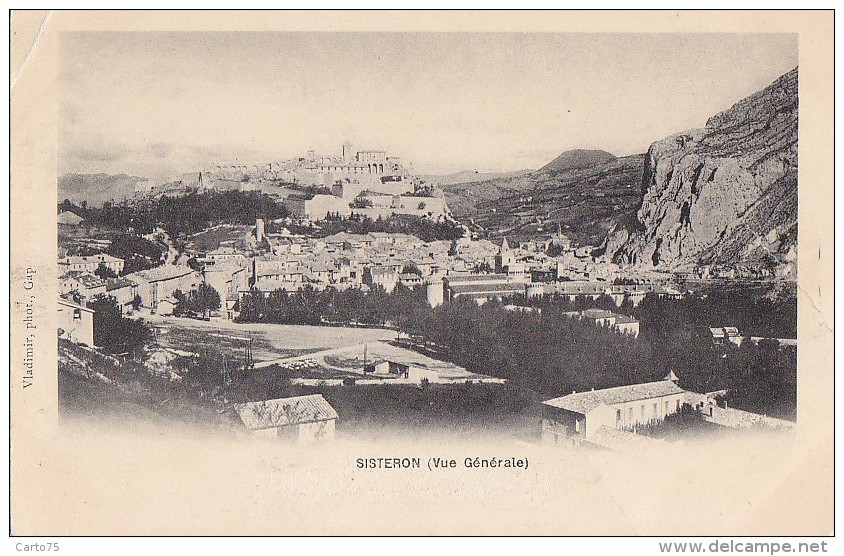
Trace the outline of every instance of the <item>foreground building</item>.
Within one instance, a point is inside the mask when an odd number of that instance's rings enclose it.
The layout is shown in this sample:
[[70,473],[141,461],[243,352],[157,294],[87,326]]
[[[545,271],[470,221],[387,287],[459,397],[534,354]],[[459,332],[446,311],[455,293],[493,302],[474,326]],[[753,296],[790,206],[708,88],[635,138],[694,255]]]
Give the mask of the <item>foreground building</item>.
[[58,301],[58,333],[59,337],[78,344],[83,344],[94,347],[94,315],[95,311],[66,299],[60,297]]
[[542,402],[542,439],[551,443],[572,442],[594,442],[603,427],[627,432],[637,426],[662,421],[668,416],[679,411],[684,404],[692,401],[696,403],[702,395],[684,390],[678,386],[676,374],[671,373],[664,380],[571,394]]
[[301,442],[310,442],[318,440],[332,440],[335,436],[335,426],[338,415],[332,406],[319,394],[237,404],[234,407],[244,425],[256,435],[289,439]]

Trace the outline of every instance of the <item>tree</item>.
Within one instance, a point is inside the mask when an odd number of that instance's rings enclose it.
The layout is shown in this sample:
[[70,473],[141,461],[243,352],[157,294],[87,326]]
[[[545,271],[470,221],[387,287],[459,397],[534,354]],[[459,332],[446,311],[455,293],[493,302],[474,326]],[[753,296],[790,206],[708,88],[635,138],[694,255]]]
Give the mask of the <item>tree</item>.
[[616,310],[617,308],[616,304],[612,297],[605,293],[601,293],[595,301],[595,305],[597,308],[612,311]]
[[94,344],[109,353],[132,353],[136,356],[142,348],[152,340],[152,329],[142,320],[134,320],[123,317],[117,302],[113,297],[100,295],[95,297],[87,304],[89,308],[94,310]]
[[110,279],[114,279],[118,278],[117,273],[103,263],[100,263],[94,274],[99,277],[105,280]]
[[221,298],[218,292],[212,287],[204,283],[201,283],[196,291],[196,296],[198,305],[203,314],[207,313],[210,317],[210,312],[219,309],[221,306]]
[[177,303],[173,314],[177,316],[201,316],[206,317],[210,316],[210,312],[221,307],[221,299],[218,292],[214,288],[207,284],[201,283],[198,288],[187,293],[177,290],[173,293]]
[[415,274],[421,276],[421,272],[415,262],[410,261],[403,266],[401,273],[404,274]]

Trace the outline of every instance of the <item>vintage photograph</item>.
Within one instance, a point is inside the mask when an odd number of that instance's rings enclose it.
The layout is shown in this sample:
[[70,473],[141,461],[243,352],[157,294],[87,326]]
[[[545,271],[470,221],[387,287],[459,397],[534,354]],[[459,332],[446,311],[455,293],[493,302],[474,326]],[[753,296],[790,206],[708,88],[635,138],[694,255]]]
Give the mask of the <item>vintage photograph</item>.
[[[689,521],[697,504],[762,497],[739,477],[693,480],[699,467],[720,474],[706,455],[726,445],[743,452],[734,464],[799,465],[789,453],[805,408],[798,401],[798,351],[799,248],[798,131],[804,100],[798,32],[525,32],[374,30],[363,31],[255,30],[243,25],[234,30],[60,29],[55,32],[55,194],[43,187],[55,219],[55,267],[29,279],[50,276],[57,306],[56,408],[62,447],[93,446],[102,453],[85,482],[108,484],[120,468],[189,491],[177,473],[206,484],[216,474],[238,508],[260,498],[264,483],[286,501],[299,478],[330,468],[332,493],[390,476],[390,492],[416,489],[440,468],[522,489],[527,475],[540,492],[553,483],[588,504],[560,524],[531,523],[531,534],[682,534],[687,522],[698,535],[729,531],[723,513]],[[213,517],[202,524],[165,519],[169,510],[145,523],[63,525],[62,531],[116,534],[277,534],[456,533],[422,520],[384,528],[388,506],[372,511],[373,522],[351,529],[337,524],[291,530],[288,523],[229,521],[207,491],[178,505],[201,504]],[[652,474],[665,465],[672,482],[705,492],[672,518],[668,494],[653,485],[655,515],[631,519]],[[32,372],[36,342],[53,341],[40,321],[39,338],[22,338],[31,359],[22,389],[53,378]],[[513,533],[472,523],[465,534]],[[133,496],[166,487],[138,479]],[[615,509],[607,520],[592,520],[604,503]]]
[[[61,69],[58,199],[59,401],[63,417],[189,422],[193,425],[305,442],[402,430],[409,433],[494,434],[574,448],[633,449],[660,442],[728,435],[747,429],[788,430],[797,418],[798,82],[796,35],[566,35],[242,33],[66,33],[59,38]],[[671,49],[671,65],[699,68],[681,80],[668,68],[650,74],[655,54]],[[151,109],[155,118],[134,119]]]

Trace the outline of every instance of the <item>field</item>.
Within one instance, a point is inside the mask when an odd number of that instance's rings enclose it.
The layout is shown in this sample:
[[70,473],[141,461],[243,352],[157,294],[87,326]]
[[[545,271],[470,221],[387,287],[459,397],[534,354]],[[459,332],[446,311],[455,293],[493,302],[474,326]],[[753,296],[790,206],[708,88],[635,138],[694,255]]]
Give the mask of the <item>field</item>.
[[197,353],[206,352],[231,355],[236,358],[244,355],[249,337],[253,342],[253,357],[256,363],[265,363],[332,349],[347,347],[394,337],[396,333],[384,329],[364,328],[326,327],[299,325],[259,324],[238,324],[227,321],[210,322],[178,318],[152,316],[149,321],[155,329],[159,346]]
[[232,241],[236,242],[249,234],[252,229],[251,226],[228,225],[228,224],[213,227],[198,233],[190,236],[190,240],[196,250],[200,252],[212,251],[218,248],[224,241]]

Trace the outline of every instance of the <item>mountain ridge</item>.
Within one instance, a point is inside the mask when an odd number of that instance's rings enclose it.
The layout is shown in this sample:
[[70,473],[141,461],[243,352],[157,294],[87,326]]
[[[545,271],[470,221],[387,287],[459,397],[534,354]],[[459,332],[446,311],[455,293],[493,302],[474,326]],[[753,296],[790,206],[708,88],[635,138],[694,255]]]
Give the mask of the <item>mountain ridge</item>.
[[794,68],[764,89],[739,101],[729,108],[709,118],[705,127],[673,135],[653,143],[646,154],[641,184],[642,200],[634,222],[621,223],[608,234],[605,252],[616,262],[673,266],[693,264],[733,265],[740,263],[765,263],[789,275],[796,273],[797,202],[798,68]]

